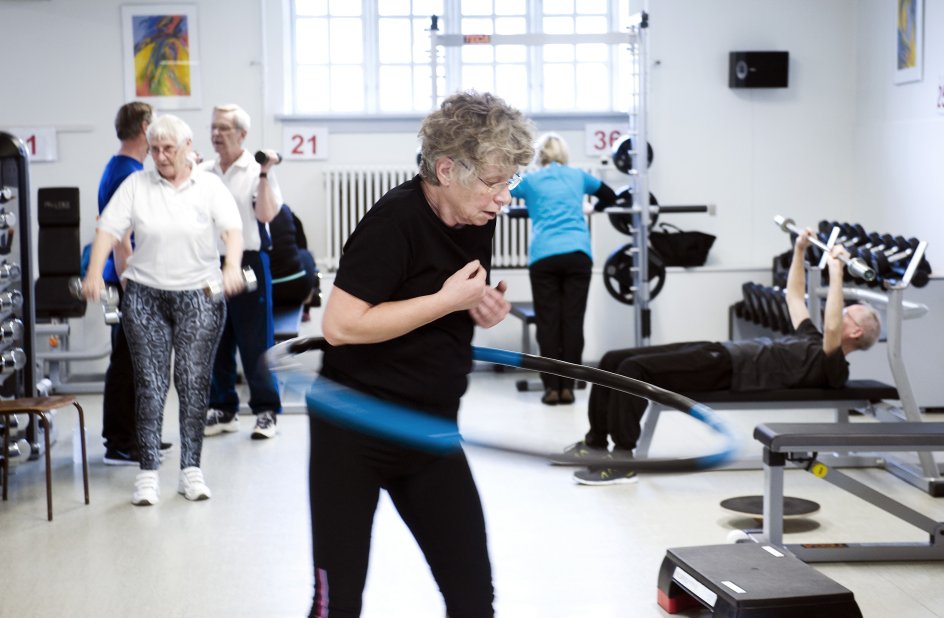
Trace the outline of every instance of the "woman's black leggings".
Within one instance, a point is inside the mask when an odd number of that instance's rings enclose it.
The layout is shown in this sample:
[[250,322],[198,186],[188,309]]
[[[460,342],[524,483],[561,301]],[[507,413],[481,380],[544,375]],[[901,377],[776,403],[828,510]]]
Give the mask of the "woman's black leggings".
[[[478,492],[464,453],[459,451],[446,455],[424,453],[339,427],[310,414],[311,453],[310,460],[310,490],[315,586],[311,618],[352,618],[360,615],[362,594],[367,572],[373,520],[381,489],[386,491],[423,552],[444,598],[449,618],[491,618],[494,614],[492,606],[494,596],[483,513]],[[403,594],[403,603],[409,603],[409,594]]]
[[181,448],[180,469],[193,466],[199,468],[210,385],[210,373],[225,319],[225,302],[208,299],[202,290],[165,291],[129,282],[122,303],[122,323],[131,353],[135,378],[137,439],[141,470],[158,470],[160,463],[160,448],[163,414],[170,377],[171,351],[174,355],[174,382],[178,395]]
[[[537,342],[542,356],[577,364],[581,364],[584,345],[583,326],[589,288],[591,282],[592,260],[584,253],[580,251],[548,257],[537,261],[528,267],[535,313]],[[541,373],[541,378],[545,389],[574,389],[574,379]]]

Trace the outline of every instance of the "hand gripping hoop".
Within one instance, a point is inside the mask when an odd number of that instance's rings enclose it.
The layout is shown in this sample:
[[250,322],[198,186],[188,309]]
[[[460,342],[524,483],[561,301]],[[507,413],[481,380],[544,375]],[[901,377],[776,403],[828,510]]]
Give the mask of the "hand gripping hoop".
[[[716,452],[705,455],[681,458],[650,458],[617,462],[608,457],[569,457],[530,448],[501,444],[462,436],[455,422],[373,397],[319,376],[311,384],[306,396],[309,412],[357,431],[433,452],[448,452],[459,448],[464,444],[508,453],[554,460],[558,464],[577,466],[602,466],[617,467],[645,472],[673,472],[696,471],[720,466],[732,458],[736,449],[736,439],[731,431],[709,407],[681,395],[645,382],[597,369],[548,358],[498,349],[473,347],[474,360],[531,370],[589,382],[655,401],[684,413],[703,423],[724,438],[724,446]],[[317,372],[311,360],[304,360],[305,353],[323,349],[326,344],[323,338],[297,338],[276,345],[267,352],[267,361],[271,370],[285,377],[295,375],[307,382]]]

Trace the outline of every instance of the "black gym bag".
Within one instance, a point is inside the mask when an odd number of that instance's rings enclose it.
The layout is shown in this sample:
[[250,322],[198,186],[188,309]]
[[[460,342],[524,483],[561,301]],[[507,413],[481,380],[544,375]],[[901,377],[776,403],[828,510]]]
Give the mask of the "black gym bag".
[[662,222],[649,233],[650,244],[663,259],[666,266],[682,266],[687,267],[703,265],[716,237],[709,234],[697,231],[685,231],[672,224]]

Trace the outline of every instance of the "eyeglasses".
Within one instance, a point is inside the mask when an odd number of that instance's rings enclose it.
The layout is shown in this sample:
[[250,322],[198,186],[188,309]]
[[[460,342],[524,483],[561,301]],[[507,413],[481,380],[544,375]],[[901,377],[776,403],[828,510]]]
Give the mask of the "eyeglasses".
[[842,310],[842,315],[852,320],[854,324],[860,328],[862,328],[862,324],[850,313],[848,306]]
[[170,145],[162,146],[154,145],[149,148],[152,157],[156,157],[163,155],[169,158],[173,158],[176,154],[178,150],[178,145]]
[[[489,183],[476,174],[476,178],[482,182],[487,188],[488,193],[492,195],[496,195],[506,188],[509,192],[510,191],[517,187],[523,178],[517,172],[511,177],[505,181],[501,181],[494,183]],[[464,162],[460,160],[459,163],[463,165],[467,170],[474,171],[474,169]]]

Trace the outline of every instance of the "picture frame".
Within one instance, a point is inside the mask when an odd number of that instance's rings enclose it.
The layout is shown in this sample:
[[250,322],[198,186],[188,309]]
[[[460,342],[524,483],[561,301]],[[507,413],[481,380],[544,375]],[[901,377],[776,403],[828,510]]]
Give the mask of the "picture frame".
[[125,97],[127,101],[137,100],[149,103],[157,109],[167,110],[182,109],[199,109],[202,104],[202,88],[200,71],[199,36],[196,4],[135,4],[121,6],[122,33],[125,79]]
[[895,84],[922,81],[923,59],[923,28],[924,0],[897,0],[896,29],[896,60],[894,76]]

